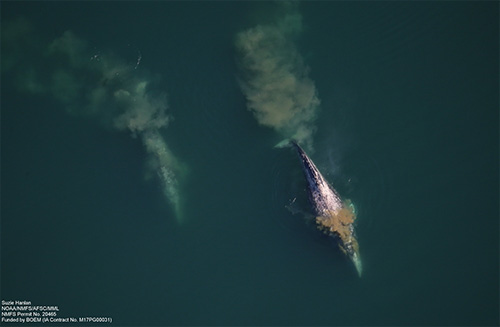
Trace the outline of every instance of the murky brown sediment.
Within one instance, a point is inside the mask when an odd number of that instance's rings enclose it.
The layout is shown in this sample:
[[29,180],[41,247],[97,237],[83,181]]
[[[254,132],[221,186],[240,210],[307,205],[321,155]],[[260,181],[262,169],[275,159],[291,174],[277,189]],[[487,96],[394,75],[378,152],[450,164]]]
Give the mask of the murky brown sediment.
[[[355,213],[350,205],[350,201],[345,201],[341,209],[337,211],[330,211],[326,214],[322,216],[316,218],[317,227],[321,230],[327,234],[332,236],[336,236],[340,238],[343,244],[353,243],[352,244],[356,252],[358,251],[358,244],[356,238],[354,237],[352,225],[356,218]],[[343,245],[340,249],[344,250]]]

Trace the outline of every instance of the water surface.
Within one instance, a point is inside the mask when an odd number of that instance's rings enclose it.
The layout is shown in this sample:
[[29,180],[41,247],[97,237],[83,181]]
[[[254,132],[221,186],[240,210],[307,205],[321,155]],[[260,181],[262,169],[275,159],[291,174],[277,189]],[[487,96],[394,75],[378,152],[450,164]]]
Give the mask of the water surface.
[[[260,126],[247,106],[238,80],[240,73],[234,41],[238,32],[276,20],[276,8],[268,2],[103,2],[2,3],[2,8],[2,125],[1,297],[5,300],[29,300],[36,304],[59,305],[63,316],[112,316],[115,325],[493,325],[499,324],[498,245],[498,4],[494,2],[304,2],[298,8],[304,26],[295,43],[321,100],[314,126],[312,159],[343,197],[352,199],[358,210],[357,232],[364,266],[362,279],[335,245],[302,220],[308,209],[300,163],[293,150],[272,148],[283,136],[271,128]],[[123,79],[108,79],[127,86],[147,80],[152,101],[165,92],[170,122],[159,130],[170,150],[185,166],[176,191],[181,199],[182,221],[164,194],[162,183],[146,164],[152,155],[143,145],[141,133],[117,128],[110,122],[121,105],[110,101],[98,115],[68,113],[68,106],[51,90],[38,93],[27,85],[30,70],[49,81],[60,60],[46,54],[47,45],[68,30],[87,45],[74,56],[86,59],[81,66],[64,66],[86,90],[110,86],[103,80],[96,81],[86,67],[94,55],[127,69]],[[83,98],[75,102],[79,111],[89,101]],[[285,207],[296,199],[291,211]]]

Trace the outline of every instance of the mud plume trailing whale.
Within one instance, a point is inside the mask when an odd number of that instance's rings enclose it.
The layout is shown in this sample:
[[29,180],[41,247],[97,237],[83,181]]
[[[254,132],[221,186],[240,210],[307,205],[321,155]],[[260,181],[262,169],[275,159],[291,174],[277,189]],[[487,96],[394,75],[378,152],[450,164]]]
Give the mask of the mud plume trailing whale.
[[294,141],[290,142],[296,149],[301,161],[308,186],[308,195],[315,214],[317,227],[326,234],[337,238],[339,247],[350,259],[354,264],[359,276],[361,277],[362,269],[358,243],[355,237],[353,224],[355,219],[354,209],[350,201],[342,201],[339,195],[329,184],[319,171],[313,162],[299,145]]

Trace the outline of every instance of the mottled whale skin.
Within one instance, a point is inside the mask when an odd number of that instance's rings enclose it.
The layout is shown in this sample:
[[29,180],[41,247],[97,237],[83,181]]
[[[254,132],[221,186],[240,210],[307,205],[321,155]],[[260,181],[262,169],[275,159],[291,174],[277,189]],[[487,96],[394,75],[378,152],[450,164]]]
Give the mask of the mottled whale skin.
[[352,206],[349,201],[342,201],[339,195],[329,184],[305,152],[295,141],[290,141],[296,149],[301,161],[305,177],[307,181],[307,188],[310,202],[316,216],[317,227],[326,233],[337,238],[341,249],[351,260],[354,264],[359,276],[361,276],[362,268],[357,241],[355,237],[353,224],[355,217]]

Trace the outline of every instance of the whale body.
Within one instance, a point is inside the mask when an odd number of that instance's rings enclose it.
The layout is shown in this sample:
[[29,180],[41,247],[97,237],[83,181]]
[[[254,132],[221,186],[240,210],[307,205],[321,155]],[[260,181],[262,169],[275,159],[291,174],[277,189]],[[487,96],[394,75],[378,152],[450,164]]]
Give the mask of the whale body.
[[337,238],[339,247],[350,259],[353,263],[357,271],[360,277],[363,270],[359,253],[359,248],[354,231],[354,220],[356,219],[353,206],[350,201],[343,201],[339,195],[330,185],[322,175],[313,162],[299,145],[294,141],[290,141],[296,149],[302,164],[304,174],[307,181],[307,189],[311,205],[316,216],[316,222],[318,229],[329,235]]

